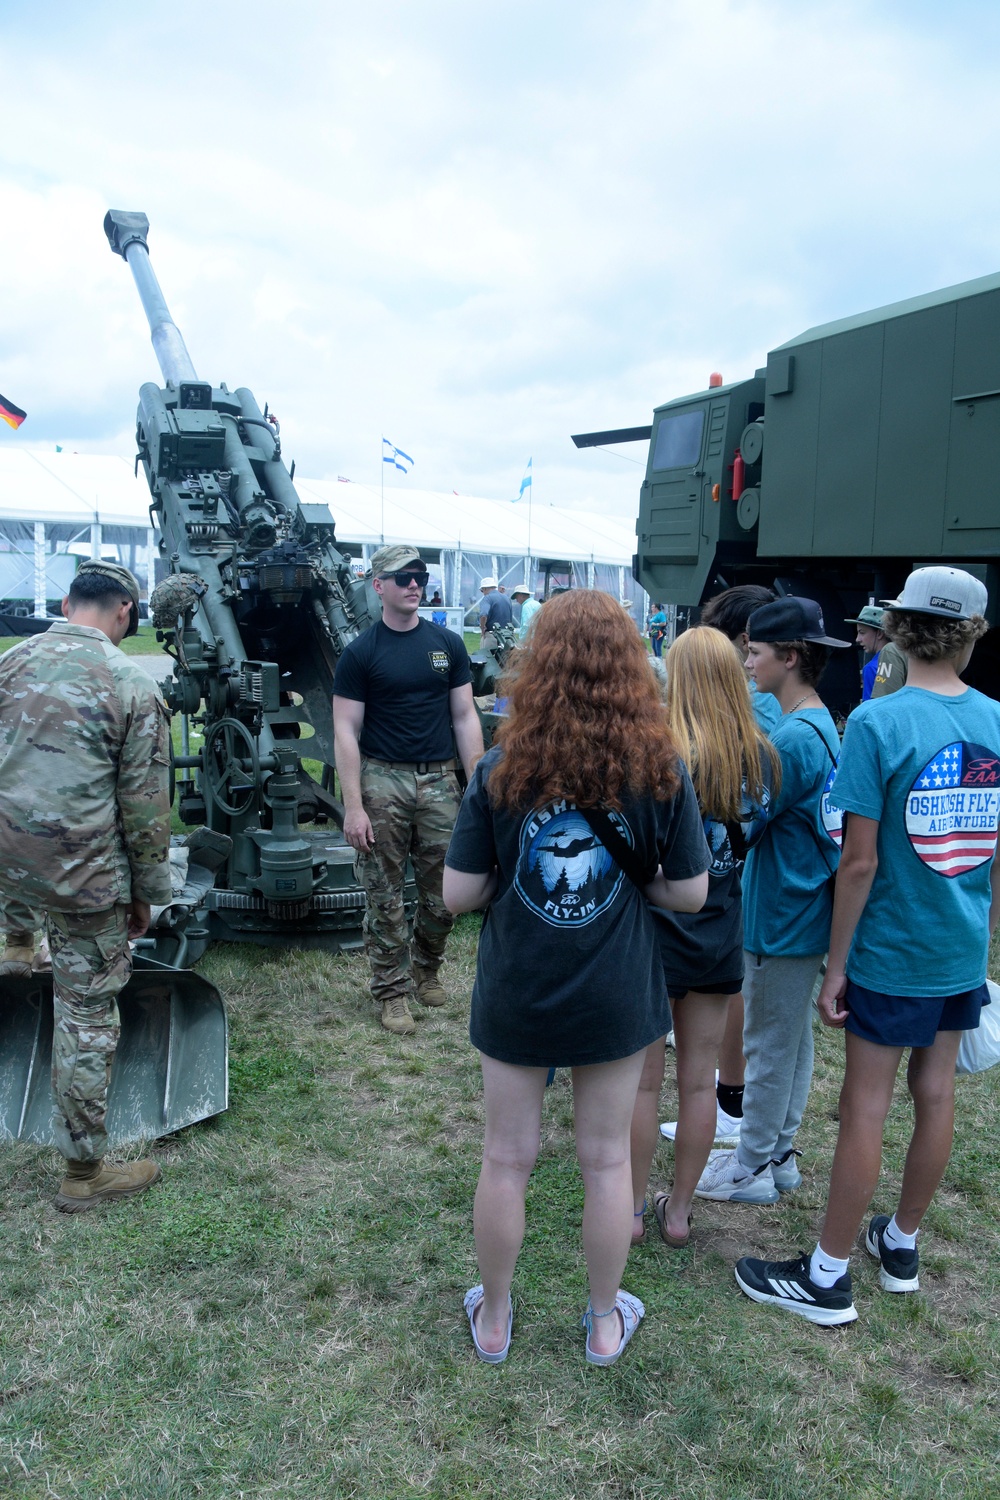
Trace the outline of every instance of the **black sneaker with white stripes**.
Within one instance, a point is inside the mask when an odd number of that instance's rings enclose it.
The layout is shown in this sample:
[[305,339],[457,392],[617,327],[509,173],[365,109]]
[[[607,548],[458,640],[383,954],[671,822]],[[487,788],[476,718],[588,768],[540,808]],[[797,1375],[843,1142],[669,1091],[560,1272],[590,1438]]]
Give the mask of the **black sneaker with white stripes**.
[[830,1288],[819,1287],[810,1279],[810,1257],[804,1254],[799,1259],[781,1262],[769,1262],[747,1257],[740,1259],[735,1266],[735,1279],[745,1294],[755,1301],[780,1306],[819,1325],[832,1326],[854,1322],[858,1316],[852,1300],[850,1273],[846,1273]]
[[893,1248],[886,1244],[884,1236],[890,1220],[890,1215],[876,1215],[870,1222],[865,1239],[865,1246],[869,1254],[880,1262],[880,1283],[884,1290],[895,1293],[909,1293],[919,1290],[919,1254],[917,1249]]

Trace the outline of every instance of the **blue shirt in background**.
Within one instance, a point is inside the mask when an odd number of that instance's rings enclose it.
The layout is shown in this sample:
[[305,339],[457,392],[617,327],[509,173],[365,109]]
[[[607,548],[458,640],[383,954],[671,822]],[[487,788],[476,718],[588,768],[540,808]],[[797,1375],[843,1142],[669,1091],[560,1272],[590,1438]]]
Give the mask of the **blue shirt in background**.
[[849,979],[866,988],[903,996],[957,995],[986,980],[991,865],[995,853],[1000,812],[1000,705],[971,689],[956,697],[907,686],[890,696],[859,705],[848,720],[840,768],[830,800],[845,811],[878,820],[878,868],[846,962]]
[[748,852],[743,875],[745,946],[751,953],[782,956],[802,956],[827,952],[833,903],[828,881],[839,863],[842,815],[831,803],[828,794],[834,779],[839,740],[833,719],[824,707],[782,715],[769,735],[781,759],[782,782],[779,794],[772,803],[766,829],[759,841]]

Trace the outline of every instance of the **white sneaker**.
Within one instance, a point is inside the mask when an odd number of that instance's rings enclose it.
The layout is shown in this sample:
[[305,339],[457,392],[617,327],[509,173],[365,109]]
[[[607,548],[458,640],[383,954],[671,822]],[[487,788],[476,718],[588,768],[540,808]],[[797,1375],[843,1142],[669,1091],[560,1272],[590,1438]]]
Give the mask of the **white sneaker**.
[[731,1201],[741,1203],[771,1204],[778,1201],[779,1194],[772,1177],[770,1161],[755,1172],[739,1163],[736,1150],[726,1151],[713,1151],[695,1190],[695,1196],[715,1201]]
[[[739,1143],[742,1117],[732,1117],[717,1104],[717,1119],[714,1140],[720,1145],[733,1147]],[[668,1140],[675,1140],[677,1121],[662,1122],[659,1128],[661,1136]]]

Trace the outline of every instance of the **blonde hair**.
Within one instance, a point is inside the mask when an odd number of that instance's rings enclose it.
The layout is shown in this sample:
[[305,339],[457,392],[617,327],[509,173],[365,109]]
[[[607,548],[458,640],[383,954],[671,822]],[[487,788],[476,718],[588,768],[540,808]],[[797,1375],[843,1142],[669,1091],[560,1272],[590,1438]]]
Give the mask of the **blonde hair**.
[[682,633],[671,646],[666,659],[667,677],[666,707],[670,728],[686,759],[703,811],[719,821],[738,821],[745,794],[754,804],[761,804],[769,787],[773,799],[780,785],[780,761],[776,751],[757,724],[744,671],[729,639],[718,629],[697,626]]

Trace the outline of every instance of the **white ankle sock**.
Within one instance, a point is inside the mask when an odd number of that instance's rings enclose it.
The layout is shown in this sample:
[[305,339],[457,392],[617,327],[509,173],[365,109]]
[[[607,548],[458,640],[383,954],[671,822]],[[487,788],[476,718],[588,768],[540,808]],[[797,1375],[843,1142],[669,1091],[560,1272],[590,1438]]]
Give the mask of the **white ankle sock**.
[[848,1271],[849,1259],[839,1259],[828,1254],[817,1243],[810,1260],[809,1275],[815,1285],[825,1288],[831,1287]]
[[883,1232],[883,1238],[889,1247],[895,1249],[915,1249],[918,1231],[911,1235],[905,1234],[898,1225],[894,1214]]

